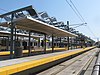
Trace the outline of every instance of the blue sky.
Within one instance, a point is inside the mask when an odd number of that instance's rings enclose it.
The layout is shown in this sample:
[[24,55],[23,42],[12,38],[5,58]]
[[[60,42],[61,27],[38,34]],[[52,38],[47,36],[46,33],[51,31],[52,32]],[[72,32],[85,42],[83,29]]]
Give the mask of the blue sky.
[[[70,21],[70,24],[78,24],[83,23],[80,20],[73,11],[70,7],[66,2],[66,0],[2,0],[0,3],[0,8],[4,9],[7,11],[0,10],[0,14],[2,14],[8,11],[9,11],[20,8],[30,5],[32,5],[37,11],[38,12],[45,11],[49,14],[48,15],[52,17],[52,16],[56,17],[58,21],[64,21],[65,24],[67,22],[65,21]],[[96,40],[96,39],[100,37],[100,31],[99,33],[100,28],[99,28],[100,23],[99,19],[100,21],[100,0],[72,0],[75,5],[81,14],[84,18],[87,23],[88,26],[82,26],[75,29],[90,37]]]

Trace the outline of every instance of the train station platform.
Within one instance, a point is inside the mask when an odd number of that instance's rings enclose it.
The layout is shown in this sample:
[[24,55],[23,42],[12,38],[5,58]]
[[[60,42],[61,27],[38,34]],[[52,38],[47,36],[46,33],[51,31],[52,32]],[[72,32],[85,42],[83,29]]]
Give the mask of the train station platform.
[[[82,53],[92,49],[95,48],[94,45],[93,47],[89,47],[82,49],[68,50],[66,51],[53,53],[40,55],[34,56],[25,57],[21,58],[13,59],[8,60],[0,61],[0,75],[11,75],[9,74],[18,75],[31,75],[32,72],[39,72],[37,71],[42,69],[40,68],[44,69],[43,68],[49,67],[55,64],[57,64],[65,60],[65,58],[72,57],[74,56]],[[45,65],[45,67],[42,66]]]

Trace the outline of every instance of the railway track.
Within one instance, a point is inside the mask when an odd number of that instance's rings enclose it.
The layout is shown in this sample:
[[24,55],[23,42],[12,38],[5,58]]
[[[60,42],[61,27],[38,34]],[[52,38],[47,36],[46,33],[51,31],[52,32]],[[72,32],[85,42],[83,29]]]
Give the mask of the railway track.
[[95,56],[98,50],[98,49],[95,48],[95,49],[89,51],[82,54],[71,59],[64,62],[53,67],[41,72],[35,75],[84,75],[89,66],[96,56]]

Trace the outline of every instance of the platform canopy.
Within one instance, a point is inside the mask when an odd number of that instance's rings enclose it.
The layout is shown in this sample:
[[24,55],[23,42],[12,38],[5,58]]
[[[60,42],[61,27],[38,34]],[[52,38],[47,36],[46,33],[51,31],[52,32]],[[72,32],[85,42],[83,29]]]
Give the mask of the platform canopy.
[[[68,37],[73,37],[78,36],[74,34],[67,31],[61,29],[53,26],[54,25],[50,25],[41,21],[37,20],[33,17],[33,15],[38,16],[38,15],[35,10],[36,9],[32,8],[32,6],[27,7],[23,8],[10,12],[0,15],[1,18],[5,17],[7,15],[13,14],[18,15],[14,17],[18,17],[13,20],[13,24],[16,25],[17,28],[20,29],[28,30],[36,32],[43,33],[49,35],[51,35],[63,37],[70,36]],[[9,26],[11,23],[11,21],[8,22],[0,23],[1,26]],[[22,11],[26,11],[25,10],[29,12],[31,16],[25,15],[24,17],[24,13],[23,15]],[[5,18],[8,19],[8,17]],[[20,14],[20,18],[19,16]],[[19,13],[20,12],[22,13]]]
[[[6,31],[0,31],[0,36],[9,36],[10,34],[10,32]],[[29,35],[28,34],[16,33],[17,36],[24,37],[29,37]],[[40,38],[44,36],[41,36],[31,35],[31,38]]]

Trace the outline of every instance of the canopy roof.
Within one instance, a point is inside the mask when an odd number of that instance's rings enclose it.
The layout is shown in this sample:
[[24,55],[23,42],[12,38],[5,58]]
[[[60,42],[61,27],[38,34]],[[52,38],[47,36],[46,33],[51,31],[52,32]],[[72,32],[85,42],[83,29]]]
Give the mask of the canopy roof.
[[[8,19],[7,14],[8,15],[14,14],[18,16],[16,17],[15,15],[16,18],[13,20],[14,26],[15,24],[17,28],[20,29],[28,30],[37,32],[42,33],[49,35],[51,35],[63,37],[70,36],[68,37],[73,37],[78,36],[74,34],[67,31],[61,29],[53,26],[54,25],[50,25],[41,21],[34,19],[33,16],[35,15],[39,16],[38,15],[34,8],[31,7],[33,6],[29,6],[24,8],[23,8],[13,11],[0,15],[1,18],[6,17],[7,21],[8,20],[7,17]],[[8,21],[6,22],[0,23],[1,26],[9,26],[11,23],[11,21]],[[18,13],[23,11],[28,11],[30,14],[30,16],[25,15],[22,13]],[[22,16],[19,17],[20,14]],[[12,18],[9,19],[10,20]]]
[[[52,35],[53,34],[55,36],[59,36],[64,37],[68,36],[73,37],[78,36],[74,34],[64,30],[58,28],[51,25],[49,25],[40,21],[34,19],[30,17],[24,17],[26,18],[21,18],[15,19],[13,22],[17,25],[15,26],[19,29],[29,30],[38,32],[47,34],[48,35]],[[10,25],[10,23],[6,22],[2,23],[0,23],[1,26],[6,26],[6,27]]]

